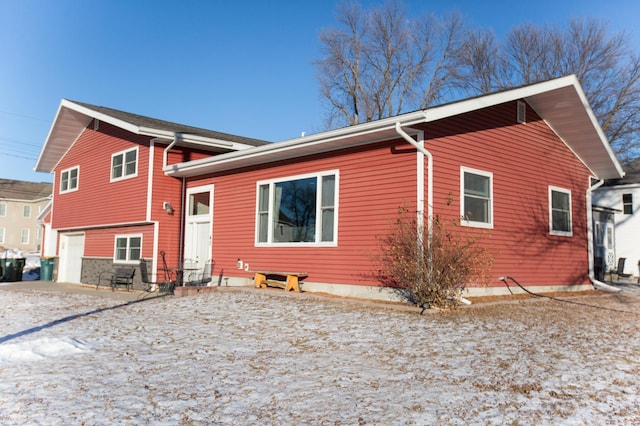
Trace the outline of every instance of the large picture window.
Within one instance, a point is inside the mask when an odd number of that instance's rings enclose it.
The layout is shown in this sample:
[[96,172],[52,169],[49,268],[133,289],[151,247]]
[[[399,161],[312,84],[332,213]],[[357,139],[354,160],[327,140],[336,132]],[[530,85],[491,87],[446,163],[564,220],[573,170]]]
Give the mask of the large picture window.
[[461,170],[461,209],[460,213],[461,217],[461,222],[463,225],[487,228],[492,228],[493,224],[492,173],[463,167]]
[[337,201],[337,170],[314,175],[307,175],[266,182],[259,182],[257,190],[257,227],[256,236],[258,244],[286,244],[335,245],[336,241],[337,219],[336,213]]
[[79,167],[74,167],[62,171],[60,181],[60,193],[75,191],[78,189],[79,177]]
[[572,232],[571,203],[571,192],[566,189],[554,187],[549,187],[549,207],[550,233],[554,235],[571,236]]
[[138,149],[135,148],[130,150],[120,152],[112,155],[111,178],[112,181],[137,176],[137,159]]
[[133,235],[116,235],[115,240],[115,244],[114,261],[118,263],[137,263],[141,257],[141,253],[142,235],[138,234]]

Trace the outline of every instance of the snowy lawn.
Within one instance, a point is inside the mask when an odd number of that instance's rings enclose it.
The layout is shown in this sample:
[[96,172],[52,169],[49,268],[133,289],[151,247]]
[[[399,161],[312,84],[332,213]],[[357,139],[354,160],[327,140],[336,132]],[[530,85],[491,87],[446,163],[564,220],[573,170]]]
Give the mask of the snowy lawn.
[[292,297],[273,291],[224,291],[180,299],[162,298],[131,303],[77,294],[45,293],[32,290],[0,291],[0,424],[137,424],[288,425],[521,424],[534,425],[581,424],[640,424],[640,290],[633,288],[614,295],[574,298],[569,303],[540,299],[497,304],[475,305],[450,313],[405,311],[322,298]]

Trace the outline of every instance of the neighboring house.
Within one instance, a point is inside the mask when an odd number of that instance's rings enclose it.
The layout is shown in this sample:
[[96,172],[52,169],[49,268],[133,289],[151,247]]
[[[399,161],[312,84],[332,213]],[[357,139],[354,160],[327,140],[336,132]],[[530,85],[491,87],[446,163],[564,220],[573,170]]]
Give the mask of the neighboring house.
[[[624,178],[606,180],[603,185],[593,192],[593,201],[594,211],[600,212],[599,216],[593,215],[600,218],[600,223],[596,222],[594,226],[596,247],[600,246],[605,253],[606,270],[611,271],[617,269],[618,259],[625,258],[624,273],[638,276],[640,260],[640,215],[640,159],[628,168]],[[602,230],[600,236],[597,230]]]
[[[392,298],[394,293],[382,287],[375,277],[375,260],[381,237],[388,233],[400,207],[407,206],[429,221],[434,218],[461,220],[460,232],[479,236],[494,258],[488,288],[473,282],[468,289],[468,295],[509,293],[500,277],[511,276],[539,291],[589,288],[593,275],[593,256],[591,240],[591,180],[620,178],[623,172],[594,116],[575,76],[562,78],[375,121],[277,143],[193,155],[189,145],[163,163],[160,155],[174,142],[173,133],[155,134],[152,141],[138,129],[105,128],[86,119],[70,134],[62,135],[72,120],[62,120],[60,111],[39,161],[39,168],[56,171],[56,186],[61,185],[61,174],[79,167],[80,189],[99,195],[66,202],[67,191],[55,192],[51,219],[60,236],[61,263],[66,236],[83,234],[85,245],[77,249],[85,263],[112,250],[117,261],[120,235],[143,235],[142,253],[151,253],[156,261],[160,250],[183,252],[183,259],[211,256],[215,261],[214,282],[230,285],[252,285],[252,270],[306,271],[303,290],[372,298]],[[127,183],[123,191],[104,174],[109,169],[111,153],[125,153],[133,147],[144,151],[138,158],[154,158],[153,178]],[[141,222],[123,216],[123,212],[141,210],[147,215]],[[160,209],[161,202],[170,201],[175,211],[174,221]],[[147,145],[163,147],[149,153]],[[90,106],[83,113],[90,118]],[[146,168],[137,175],[148,175]]]
[[41,245],[42,221],[38,219],[39,215],[51,200],[52,184],[48,183],[40,183],[6,179],[0,179],[0,247],[27,252],[39,252]]
[[[150,269],[156,273],[161,250],[167,253],[167,263],[177,265],[183,243],[181,225],[184,211],[182,203],[186,189],[184,179],[166,176],[162,167],[175,163],[205,158],[217,154],[263,145],[265,142],[149,118],[112,109],[66,100],[62,100],[46,141],[36,165],[37,171],[54,173],[53,196],[51,211],[46,214],[45,221],[48,231],[44,239],[47,250],[55,247],[58,258],[57,281],[97,283],[101,271],[113,270],[114,265],[138,265],[140,258],[150,259]],[[202,263],[210,258],[210,254],[203,254]],[[137,275],[136,287],[142,286]]]

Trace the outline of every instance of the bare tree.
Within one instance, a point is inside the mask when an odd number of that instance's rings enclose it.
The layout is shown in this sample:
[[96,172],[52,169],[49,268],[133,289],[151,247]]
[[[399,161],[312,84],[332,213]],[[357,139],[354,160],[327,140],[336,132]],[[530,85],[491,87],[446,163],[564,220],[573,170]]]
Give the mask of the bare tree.
[[597,20],[572,20],[567,27],[553,26],[537,26],[526,24],[517,26],[510,31],[502,44],[492,42],[486,32],[466,37],[464,48],[460,52],[460,61],[463,65],[458,85],[469,94],[474,95],[574,74],[581,83],[592,108],[619,159],[625,164],[640,155],[640,128],[636,119],[640,111],[640,60],[629,46],[629,40],[625,34],[609,35],[607,25]]
[[454,78],[457,68],[455,62],[458,57],[454,52],[462,45],[463,23],[460,15],[454,14],[442,20],[432,16],[409,19],[400,1],[389,1],[383,5],[366,11],[357,2],[343,3],[339,6],[337,16],[339,27],[326,29],[320,34],[323,56],[317,63],[322,98],[330,106],[329,126],[350,125],[396,115],[410,109],[424,108],[445,97],[447,86]]

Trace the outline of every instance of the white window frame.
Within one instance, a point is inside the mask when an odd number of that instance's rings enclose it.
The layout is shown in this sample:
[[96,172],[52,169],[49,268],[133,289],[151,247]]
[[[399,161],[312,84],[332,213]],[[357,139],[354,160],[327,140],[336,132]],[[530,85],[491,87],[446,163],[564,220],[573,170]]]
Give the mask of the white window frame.
[[[136,238],[140,238],[140,258],[142,257],[143,239],[143,234],[139,233],[135,234],[116,234],[114,238],[114,245],[113,264],[138,264],[140,259],[131,259],[131,239]],[[126,254],[125,259],[118,259],[117,256],[118,247],[117,244],[119,239],[126,239]]]
[[[494,202],[493,179],[493,173],[485,171],[462,166],[460,169],[460,221],[463,226],[491,229],[494,227],[494,211],[493,206]],[[466,173],[472,174],[489,178],[489,209],[488,213],[489,217],[489,222],[484,222],[464,219],[466,215],[465,202],[465,195],[464,178]]]
[[[77,191],[79,187],[79,174],[80,176],[79,166],[75,166],[62,170],[60,173],[60,184],[59,193],[64,194],[62,193],[67,193]],[[75,186],[71,187],[71,181],[69,177],[72,170],[76,170]],[[66,183],[67,181],[67,188],[63,190],[63,183],[65,180],[64,174],[67,174]]]
[[6,203],[0,203],[0,217],[6,217],[8,208]]
[[[336,247],[338,244],[338,211],[339,189],[339,170],[329,170],[316,173],[303,174],[284,177],[273,179],[258,181],[256,185],[256,211],[255,234],[255,246],[260,247]],[[316,217],[315,242],[273,242],[274,225],[273,222],[274,189],[276,184],[285,182],[310,178],[317,178],[316,191]],[[334,176],[334,202],[333,206],[322,206],[322,177]],[[322,212],[333,207],[333,237],[332,241],[322,241]],[[260,188],[268,184],[268,211],[260,211]],[[260,242],[260,215],[267,213],[267,241]]]
[[[111,158],[110,169],[110,182],[115,182],[132,178],[137,177],[138,173],[138,169],[139,157],[138,147],[132,148],[117,152],[112,154]],[[136,155],[135,168],[134,172],[126,175],[126,165],[125,161],[127,152],[128,153],[134,151],[135,151]],[[122,156],[122,175],[120,176],[114,177],[114,159],[119,156]]]
[[[549,224],[549,233],[552,235],[561,236],[565,236],[569,237],[573,236],[572,229],[573,229],[572,208],[572,201],[571,190],[564,188],[553,186],[549,186],[548,193]],[[553,213],[552,198],[553,192],[562,193],[568,195],[569,203],[569,231],[553,230]]]
[[23,205],[23,218],[30,218],[31,216],[31,206],[29,205]]
[[5,234],[6,232],[4,227],[0,227],[0,244],[4,244],[5,242]]
[[30,229],[26,228],[22,228],[21,230],[20,239],[20,244],[29,244],[30,240]]

